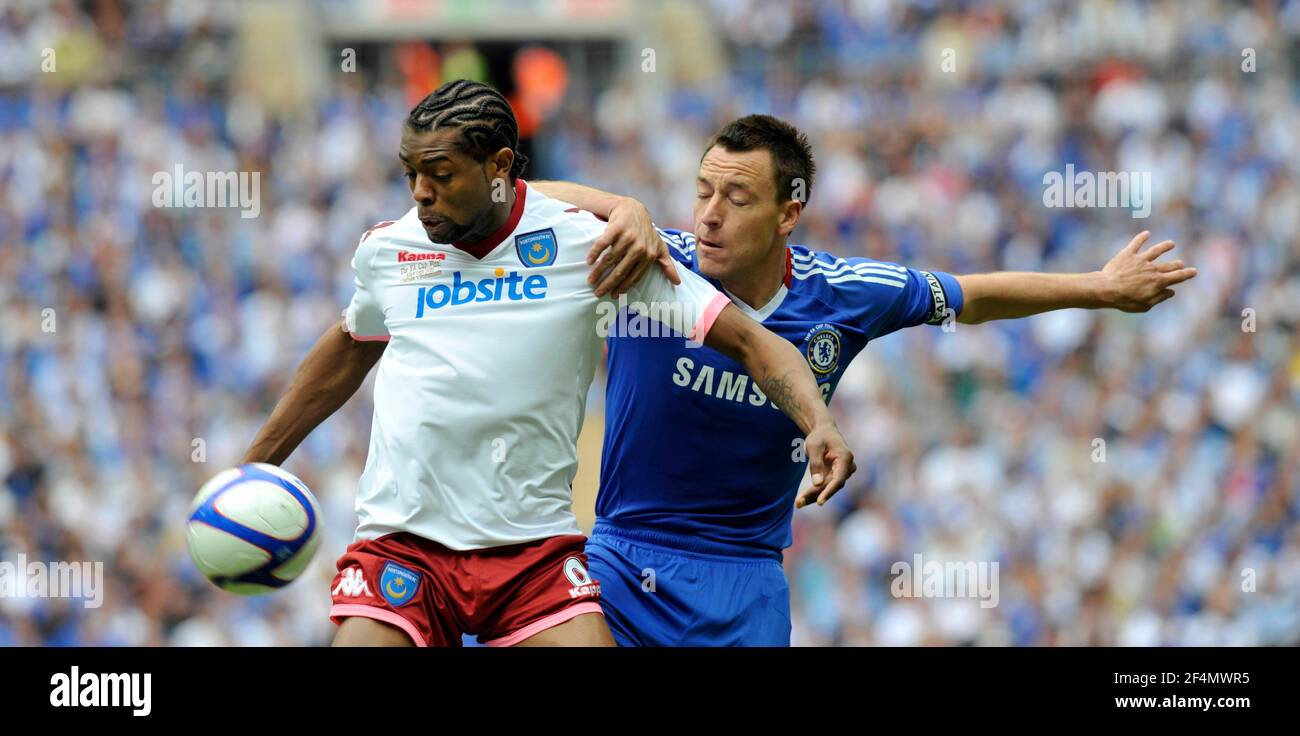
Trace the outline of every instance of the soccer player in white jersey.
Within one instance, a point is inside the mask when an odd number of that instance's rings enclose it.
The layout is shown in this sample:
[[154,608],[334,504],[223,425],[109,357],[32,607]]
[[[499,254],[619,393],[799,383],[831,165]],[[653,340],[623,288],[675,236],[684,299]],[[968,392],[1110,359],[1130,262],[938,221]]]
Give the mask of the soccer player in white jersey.
[[[331,588],[337,645],[459,645],[464,633],[494,645],[613,645],[598,602],[601,586],[587,574],[583,537],[571,512],[571,488],[587,391],[602,350],[601,301],[589,282],[588,252],[605,228],[595,216],[531,190],[519,176],[523,168],[514,116],[501,94],[484,85],[463,80],[445,84],[412,109],[403,130],[400,155],[416,206],[396,221],[381,223],[363,234],[353,259],[356,290],[340,324],[327,331],[307,357],[243,460],[281,463],[312,429],[346,401],[378,360],[370,450],[357,495],[357,538],[342,557]],[[853,460],[819,395],[815,378],[796,349],[748,319],[702,277],[684,272],[677,287],[658,269],[651,269],[627,292],[634,304],[677,334],[734,357],[803,433],[816,482],[833,493],[853,471]]]

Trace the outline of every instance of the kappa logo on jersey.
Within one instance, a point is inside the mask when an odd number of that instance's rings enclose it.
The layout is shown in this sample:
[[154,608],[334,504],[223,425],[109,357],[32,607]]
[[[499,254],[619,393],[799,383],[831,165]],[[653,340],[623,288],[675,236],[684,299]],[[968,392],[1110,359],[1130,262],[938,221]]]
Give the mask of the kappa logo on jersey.
[[420,574],[394,562],[388,561],[382,571],[380,581],[381,594],[388,603],[394,607],[399,607],[408,603],[413,600],[418,590],[421,579]]
[[436,252],[413,252],[401,250],[397,252],[397,262],[402,263],[421,261],[443,261],[446,257],[446,253]]
[[586,568],[578,557],[567,557],[563,564],[563,573],[573,586],[569,591],[570,597],[574,599],[588,595],[600,596],[600,584],[591,579]]
[[830,325],[820,324],[813,327],[805,337],[806,347],[805,353],[811,368],[819,377],[826,376],[834,372],[838,365],[841,352],[841,335],[838,329]]
[[397,251],[397,261],[400,265],[400,279],[402,283],[428,279],[440,274],[446,257],[446,253],[436,252],[426,253],[403,251]]
[[506,276],[503,269],[497,268],[494,277],[479,280],[463,279],[460,271],[454,271],[452,285],[440,284],[419,288],[417,296],[416,318],[424,317],[426,310],[433,311],[450,305],[454,306],[474,302],[493,302],[505,299],[512,301],[529,300],[539,300],[545,297],[548,284],[546,277],[539,274],[530,275],[525,278],[518,271],[512,271]]
[[347,597],[374,597],[364,577],[362,569],[354,566],[345,569],[339,582],[333,590],[332,594]]
[[516,236],[515,240],[517,255],[525,267],[542,267],[551,265],[555,261],[558,251],[557,239],[552,229],[548,229],[524,234]]

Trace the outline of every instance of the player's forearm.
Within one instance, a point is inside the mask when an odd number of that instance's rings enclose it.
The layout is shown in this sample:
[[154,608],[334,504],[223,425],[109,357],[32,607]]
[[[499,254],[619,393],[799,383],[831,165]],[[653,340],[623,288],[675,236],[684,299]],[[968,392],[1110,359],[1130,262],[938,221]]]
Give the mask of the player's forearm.
[[356,392],[370,369],[382,354],[385,343],[356,341],[342,329],[341,323],[334,323],[319,339],[297,369],[286,392],[276,405],[270,417],[257,435],[241,462],[263,462],[280,465],[317,426],[336,411]]
[[740,362],[763,393],[807,435],[815,426],[834,426],[834,420],[822,398],[818,385],[804,358],[794,346],[743,315],[732,304],[720,313],[704,344]]
[[806,434],[819,425],[834,426],[834,420],[822,398],[818,385],[804,358],[794,346],[765,329],[760,329],[753,349],[747,352],[742,361],[747,371],[758,384],[763,393]]
[[537,189],[547,196],[571,204],[605,219],[609,218],[616,207],[627,198],[587,186],[570,182],[556,181],[545,181],[533,182],[529,181],[529,185]]
[[999,272],[986,274],[955,276],[962,290],[963,306],[957,321],[970,324],[1000,319],[1013,319],[1065,308],[1102,308],[1110,306],[1105,278],[1101,272],[1061,274],[1011,272]]

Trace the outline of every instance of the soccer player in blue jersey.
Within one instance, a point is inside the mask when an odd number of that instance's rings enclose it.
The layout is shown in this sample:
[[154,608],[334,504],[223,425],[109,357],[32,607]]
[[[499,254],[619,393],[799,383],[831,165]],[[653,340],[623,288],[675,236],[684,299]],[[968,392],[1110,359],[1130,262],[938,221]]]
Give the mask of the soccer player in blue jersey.
[[[790,545],[793,508],[829,499],[829,494],[798,490],[804,471],[795,424],[774,408],[738,363],[712,350],[666,337],[638,337],[630,330],[610,337],[605,437],[595,529],[586,546],[592,577],[601,582],[605,617],[620,645],[789,645],[790,634],[789,592],[782,567],[782,549]],[[1180,261],[1156,261],[1174,245],[1169,240],[1142,251],[1148,233],[1139,234],[1099,271],[1085,274],[999,273],[957,276],[858,257],[844,258],[788,242],[813,186],[815,167],[807,139],[793,127],[768,115],[737,119],[719,131],[707,145],[698,170],[694,233],[655,229],[640,203],[582,186],[556,182],[536,185],[545,193],[611,220],[588,260],[611,248],[592,273],[602,289],[620,292],[664,254],[654,252],[662,241],[677,264],[709,278],[745,313],[797,346],[807,359],[828,402],[846,366],[873,339],[909,326],[1013,318],[1064,308],[1109,308],[1142,312],[1175,294],[1170,287],[1196,275]],[[633,242],[642,255],[626,256]]]

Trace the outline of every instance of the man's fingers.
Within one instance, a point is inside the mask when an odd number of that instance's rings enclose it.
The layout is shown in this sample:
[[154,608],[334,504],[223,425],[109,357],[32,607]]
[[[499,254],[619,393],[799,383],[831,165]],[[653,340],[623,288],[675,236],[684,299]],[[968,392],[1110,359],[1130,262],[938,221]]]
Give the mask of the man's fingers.
[[1146,261],[1153,261],[1160,256],[1176,247],[1172,240],[1166,240],[1150,248],[1141,255]]
[[594,265],[601,253],[614,244],[618,233],[611,232],[612,228],[607,226],[606,228],[593,244],[589,250],[587,261],[587,265]]
[[820,442],[808,442],[805,448],[808,455],[812,485],[798,500],[797,505],[801,507],[812,502],[825,487],[828,477],[824,456],[825,448]]
[[[621,262],[623,255],[618,249],[615,244],[611,243],[600,256],[591,262],[593,267],[588,277],[588,284],[594,284],[605,274],[612,268],[617,266]],[[595,246],[594,245],[592,251],[588,253],[595,252]]]
[[1155,263],[1156,272],[1166,273],[1184,268],[1185,264],[1181,259],[1172,261]]
[[1197,275],[1197,270],[1194,266],[1187,268],[1182,268],[1162,274],[1161,280],[1163,284],[1167,286],[1183,282],[1192,278]]
[[815,487],[810,487],[800,491],[796,499],[796,508],[802,508],[813,502],[820,490]]
[[1132,239],[1124,250],[1130,253],[1136,253],[1149,237],[1151,232],[1144,230]]
[[[815,502],[823,488],[823,485],[818,483],[814,480],[813,484],[799,492],[796,499],[796,508],[802,508]],[[814,475],[814,479],[821,477],[824,481],[824,476]]]
[[854,469],[850,459],[843,457],[836,457],[833,461],[830,481],[817,499],[818,505],[823,505],[844,486]]
[[1174,296],[1176,292],[1174,290],[1166,288],[1151,302],[1151,306],[1154,306]]
[[677,269],[675,261],[670,254],[664,253],[657,260],[666,277],[675,285],[681,285],[681,279]]
[[627,292],[643,277],[647,270],[653,266],[653,262],[647,261],[637,267],[624,278],[623,278],[619,284],[610,291],[610,296],[617,297]]
[[624,254],[611,253],[606,259],[615,258],[616,262],[602,275],[596,285],[595,292],[597,296],[604,296],[616,285],[620,283],[628,271],[632,266],[631,259]]
[[[596,285],[599,280],[597,295],[601,297],[616,281],[611,281],[611,277],[616,275],[620,276],[630,267],[629,263],[628,252],[633,242],[632,238],[621,236],[614,240],[600,262],[589,277],[588,282]],[[603,287],[605,291],[601,291],[599,287]]]

